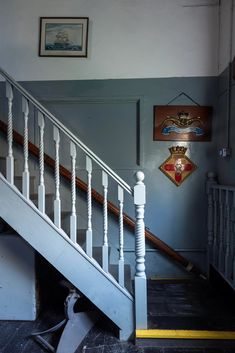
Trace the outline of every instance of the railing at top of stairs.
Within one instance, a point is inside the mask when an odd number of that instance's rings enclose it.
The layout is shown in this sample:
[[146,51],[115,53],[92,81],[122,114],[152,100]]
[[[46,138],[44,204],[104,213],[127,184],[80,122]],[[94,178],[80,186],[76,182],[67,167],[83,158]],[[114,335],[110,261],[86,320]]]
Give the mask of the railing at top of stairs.
[[235,289],[235,186],[223,185],[218,184],[216,173],[209,172],[207,178],[206,187],[207,185],[208,207],[208,250],[208,274],[212,265],[215,268],[231,287]]
[[136,258],[135,283],[134,298],[135,296],[135,327],[138,329],[147,328],[147,296],[145,268],[145,232],[144,219],[145,195],[144,174],[140,171],[136,173],[136,183],[133,189],[108,166],[70,131],[52,114],[46,109],[20,85],[4,71],[0,69],[0,74],[6,79],[6,95],[8,103],[8,118],[7,131],[8,153],[6,160],[6,177],[9,183],[14,185],[14,166],[13,143],[13,104],[14,92],[13,88],[17,90],[22,96],[22,107],[24,122],[24,137],[23,154],[24,152],[22,183],[22,195],[30,201],[29,145],[28,136],[28,126],[30,102],[37,111],[39,132],[39,174],[38,197],[38,207],[39,211],[45,214],[45,191],[44,168],[44,138],[45,126],[49,120],[53,127],[53,137],[55,149],[55,188],[54,211],[54,224],[59,230],[61,227],[61,205],[60,182],[60,144],[61,134],[66,135],[70,142],[71,174],[71,202],[70,231],[69,238],[76,244],[77,238],[76,184],[76,157],[78,148],[84,152],[86,157],[87,187],[87,219],[86,242],[86,252],[88,256],[92,257],[92,185],[92,171],[94,163],[100,167],[102,171],[103,203],[103,235],[102,258],[102,267],[105,272],[109,273],[109,254],[108,249],[109,245],[108,228],[108,205],[109,177],[115,181],[118,193],[119,215],[119,267],[118,281],[120,286],[124,287],[124,237],[123,216],[124,192],[133,196],[136,216],[135,223],[135,254]]

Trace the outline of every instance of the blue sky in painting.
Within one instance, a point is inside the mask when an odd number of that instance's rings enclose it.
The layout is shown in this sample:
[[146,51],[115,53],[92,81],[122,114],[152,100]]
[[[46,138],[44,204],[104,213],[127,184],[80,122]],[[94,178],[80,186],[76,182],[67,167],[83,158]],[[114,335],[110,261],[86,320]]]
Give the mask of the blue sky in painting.
[[47,23],[45,27],[45,39],[46,45],[49,45],[54,43],[56,39],[56,35],[61,31],[66,32],[67,35],[70,42],[75,45],[82,45],[82,33],[83,25],[81,24],[73,24]]

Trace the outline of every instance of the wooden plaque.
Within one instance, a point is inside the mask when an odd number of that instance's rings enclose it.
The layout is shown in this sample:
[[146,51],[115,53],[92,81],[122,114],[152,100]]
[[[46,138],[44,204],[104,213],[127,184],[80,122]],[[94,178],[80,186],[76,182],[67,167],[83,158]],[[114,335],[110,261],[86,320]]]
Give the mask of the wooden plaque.
[[212,107],[208,106],[200,107],[202,106],[154,106],[154,119],[153,140],[164,141],[211,141],[212,110],[213,111]]

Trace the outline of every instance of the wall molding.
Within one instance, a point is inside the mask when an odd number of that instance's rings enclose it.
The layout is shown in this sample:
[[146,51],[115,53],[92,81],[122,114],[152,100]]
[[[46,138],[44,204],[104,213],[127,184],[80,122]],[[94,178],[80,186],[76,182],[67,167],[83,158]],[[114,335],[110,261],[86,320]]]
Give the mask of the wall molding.
[[136,108],[136,165],[140,167],[142,163],[143,159],[142,153],[143,149],[141,148],[142,144],[141,137],[141,112],[143,108],[143,96],[129,96],[125,97],[121,96],[107,97],[108,96],[102,97],[96,97],[98,96],[90,97],[84,96],[76,97],[72,96],[62,97],[58,96],[50,97],[46,97],[42,96],[39,98],[37,98],[41,104],[54,104],[58,105],[69,104],[131,104],[129,103],[135,104]]

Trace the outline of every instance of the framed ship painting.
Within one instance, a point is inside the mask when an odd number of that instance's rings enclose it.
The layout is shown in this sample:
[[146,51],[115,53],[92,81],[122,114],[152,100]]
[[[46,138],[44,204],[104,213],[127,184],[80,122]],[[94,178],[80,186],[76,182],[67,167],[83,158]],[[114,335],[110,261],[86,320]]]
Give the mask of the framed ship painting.
[[54,57],[87,57],[88,28],[88,24],[89,20],[87,17],[73,18],[58,18],[40,17],[40,31],[39,52],[39,56]]
[[208,106],[175,106],[154,106],[154,123],[153,140],[164,141],[211,141],[212,112],[212,107]]

